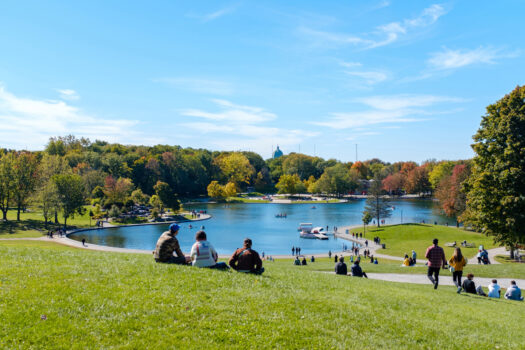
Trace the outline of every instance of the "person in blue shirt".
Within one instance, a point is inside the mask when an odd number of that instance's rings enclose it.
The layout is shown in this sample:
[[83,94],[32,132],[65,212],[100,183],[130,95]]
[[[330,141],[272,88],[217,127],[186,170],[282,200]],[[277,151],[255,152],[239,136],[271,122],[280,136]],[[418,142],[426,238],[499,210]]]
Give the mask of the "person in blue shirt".
[[351,269],[352,276],[359,277],[363,277],[368,278],[365,272],[363,271],[362,270],[359,264],[359,260],[356,260],[352,266]]
[[521,292],[520,288],[518,288],[515,281],[513,280],[512,280],[510,285],[505,294],[505,299],[512,300],[523,301],[524,298],[523,297],[521,294]]

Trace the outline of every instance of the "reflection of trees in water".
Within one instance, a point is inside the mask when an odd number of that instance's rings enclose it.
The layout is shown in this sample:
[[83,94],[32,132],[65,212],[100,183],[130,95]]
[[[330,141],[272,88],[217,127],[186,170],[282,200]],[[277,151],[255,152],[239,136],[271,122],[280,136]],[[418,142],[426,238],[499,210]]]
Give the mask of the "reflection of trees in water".
[[126,248],[126,237],[122,234],[112,230],[114,232],[104,232],[104,234],[100,231],[96,231],[90,234],[85,233],[81,233],[75,234],[70,236],[70,238],[81,242],[83,238],[88,243],[99,245],[103,245]]

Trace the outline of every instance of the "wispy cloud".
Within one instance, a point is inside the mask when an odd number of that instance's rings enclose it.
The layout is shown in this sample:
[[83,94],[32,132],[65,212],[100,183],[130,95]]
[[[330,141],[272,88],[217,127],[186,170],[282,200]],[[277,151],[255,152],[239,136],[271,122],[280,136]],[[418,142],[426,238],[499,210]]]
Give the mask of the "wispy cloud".
[[202,78],[180,77],[166,77],[162,78],[153,79],[154,82],[163,83],[168,85],[168,86],[183,90],[213,95],[218,95],[225,96],[230,95],[234,93],[234,89],[231,83],[223,81],[211,79]]
[[255,150],[263,153],[267,152],[272,143],[287,146],[297,145],[305,139],[317,135],[317,133],[298,129],[286,129],[268,125],[268,122],[274,121],[278,118],[276,114],[269,112],[263,108],[251,106],[239,105],[226,100],[215,99],[211,101],[218,107],[218,111],[207,111],[199,109],[185,109],[179,112],[183,116],[200,119],[205,121],[190,121],[182,123],[181,126],[192,130],[205,136],[207,141],[216,147],[232,150],[241,148]]
[[423,10],[419,16],[401,21],[388,23],[377,27],[374,31],[362,35],[358,35],[338,33],[316,30],[304,27],[299,28],[300,32],[319,42],[327,42],[340,45],[353,45],[368,49],[376,48],[390,44],[396,41],[410,32],[414,30],[423,28],[433,24],[442,16],[447,12],[442,5],[434,4]]
[[388,124],[394,124],[423,121],[422,115],[429,115],[443,112],[437,111],[437,112],[424,109],[424,107],[430,107],[440,103],[456,103],[465,101],[461,99],[443,96],[421,95],[416,95],[402,94],[404,95],[381,96],[374,96],[363,98],[353,100],[372,109],[353,112],[344,112],[332,113],[331,118],[325,121],[311,123],[313,124],[328,127],[334,129],[339,129],[360,128],[373,125]]
[[74,134],[95,139],[103,139],[108,141],[129,143],[135,141],[143,141],[141,134],[135,130],[138,121],[98,118],[87,114],[63,101],[28,98],[20,97],[6,90],[4,86],[0,84],[0,123],[2,127],[0,131],[0,139],[3,147],[41,149],[51,136]]
[[378,71],[345,71],[346,74],[350,76],[361,78],[367,85],[371,85],[387,80],[388,76],[386,73]]
[[57,92],[59,92],[60,96],[62,99],[67,100],[74,101],[79,99],[80,97],[75,90],[69,89],[56,89]]
[[443,70],[453,69],[475,64],[495,64],[497,59],[516,57],[518,53],[505,53],[501,48],[485,47],[480,47],[472,50],[464,49],[453,50],[445,48],[440,52],[433,53],[428,61],[429,65],[436,69]]
[[200,19],[203,22],[207,22],[212,21],[229,14],[235,11],[238,5],[233,5],[205,14],[198,15],[193,13],[187,14],[187,17]]

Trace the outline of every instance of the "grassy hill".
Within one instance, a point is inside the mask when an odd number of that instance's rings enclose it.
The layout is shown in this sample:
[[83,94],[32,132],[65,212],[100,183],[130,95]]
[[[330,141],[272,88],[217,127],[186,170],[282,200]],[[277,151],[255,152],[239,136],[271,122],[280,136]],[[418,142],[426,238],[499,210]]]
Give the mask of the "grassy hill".
[[333,275],[292,266],[289,261],[266,263],[267,272],[262,276],[158,264],[148,255],[108,253],[81,250],[60,246],[50,242],[20,241],[1,241],[0,246],[0,348],[205,348],[331,349],[372,348],[523,348],[523,320],[519,317],[525,310],[525,303],[495,300],[455,293],[454,288],[440,287],[436,292],[431,286],[407,285]]

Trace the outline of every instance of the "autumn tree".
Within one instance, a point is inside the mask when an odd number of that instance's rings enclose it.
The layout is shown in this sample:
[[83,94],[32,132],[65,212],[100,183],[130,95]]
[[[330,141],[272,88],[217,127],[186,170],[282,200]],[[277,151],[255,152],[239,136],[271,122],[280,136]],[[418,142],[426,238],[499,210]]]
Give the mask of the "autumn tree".
[[474,143],[472,147],[476,155],[473,159],[472,174],[466,183],[467,197],[467,208],[464,218],[475,227],[492,236],[496,242],[509,246],[512,254],[515,245],[525,243],[525,92],[525,86],[518,86],[511,92],[495,103],[487,107],[487,112],[482,118],[480,127],[474,137]]
[[433,167],[429,174],[429,181],[431,184],[433,189],[437,189],[441,181],[445,178],[451,176],[455,163],[451,161],[443,161]]
[[406,182],[406,176],[399,172],[387,176],[387,177],[382,180],[383,189],[390,193],[391,194],[395,194],[400,195],[403,189]]
[[436,193],[436,197],[439,201],[442,208],[447,216],[459,216],[466,210],[466,194],[463,189],[463,182],[468,179],[470,172],[469,167],[465,164],[458,164],[454,166],[451,175],[443,178],[437,188]]
[[221,170],[227,179],[228,182],[232,182],[236,184],[240,189],[243,184],[248,184],[255,171],[253,166],[250,163],[247,157],[241,153],[234,152],[230,154],[218,159],[218,163]]
[[431,187],[428,178],[428,172],[425,166],[420,166],[416,167],[409,171],[406,182],[406,188],[408,192],[420,195],[431,191]]
[[222,199],[226,198],[226,196],[224,192],[224,189],[222,185],[220,185],[218,181],[212,181],[207,187],[207,192],[209,197],[216,199]]

